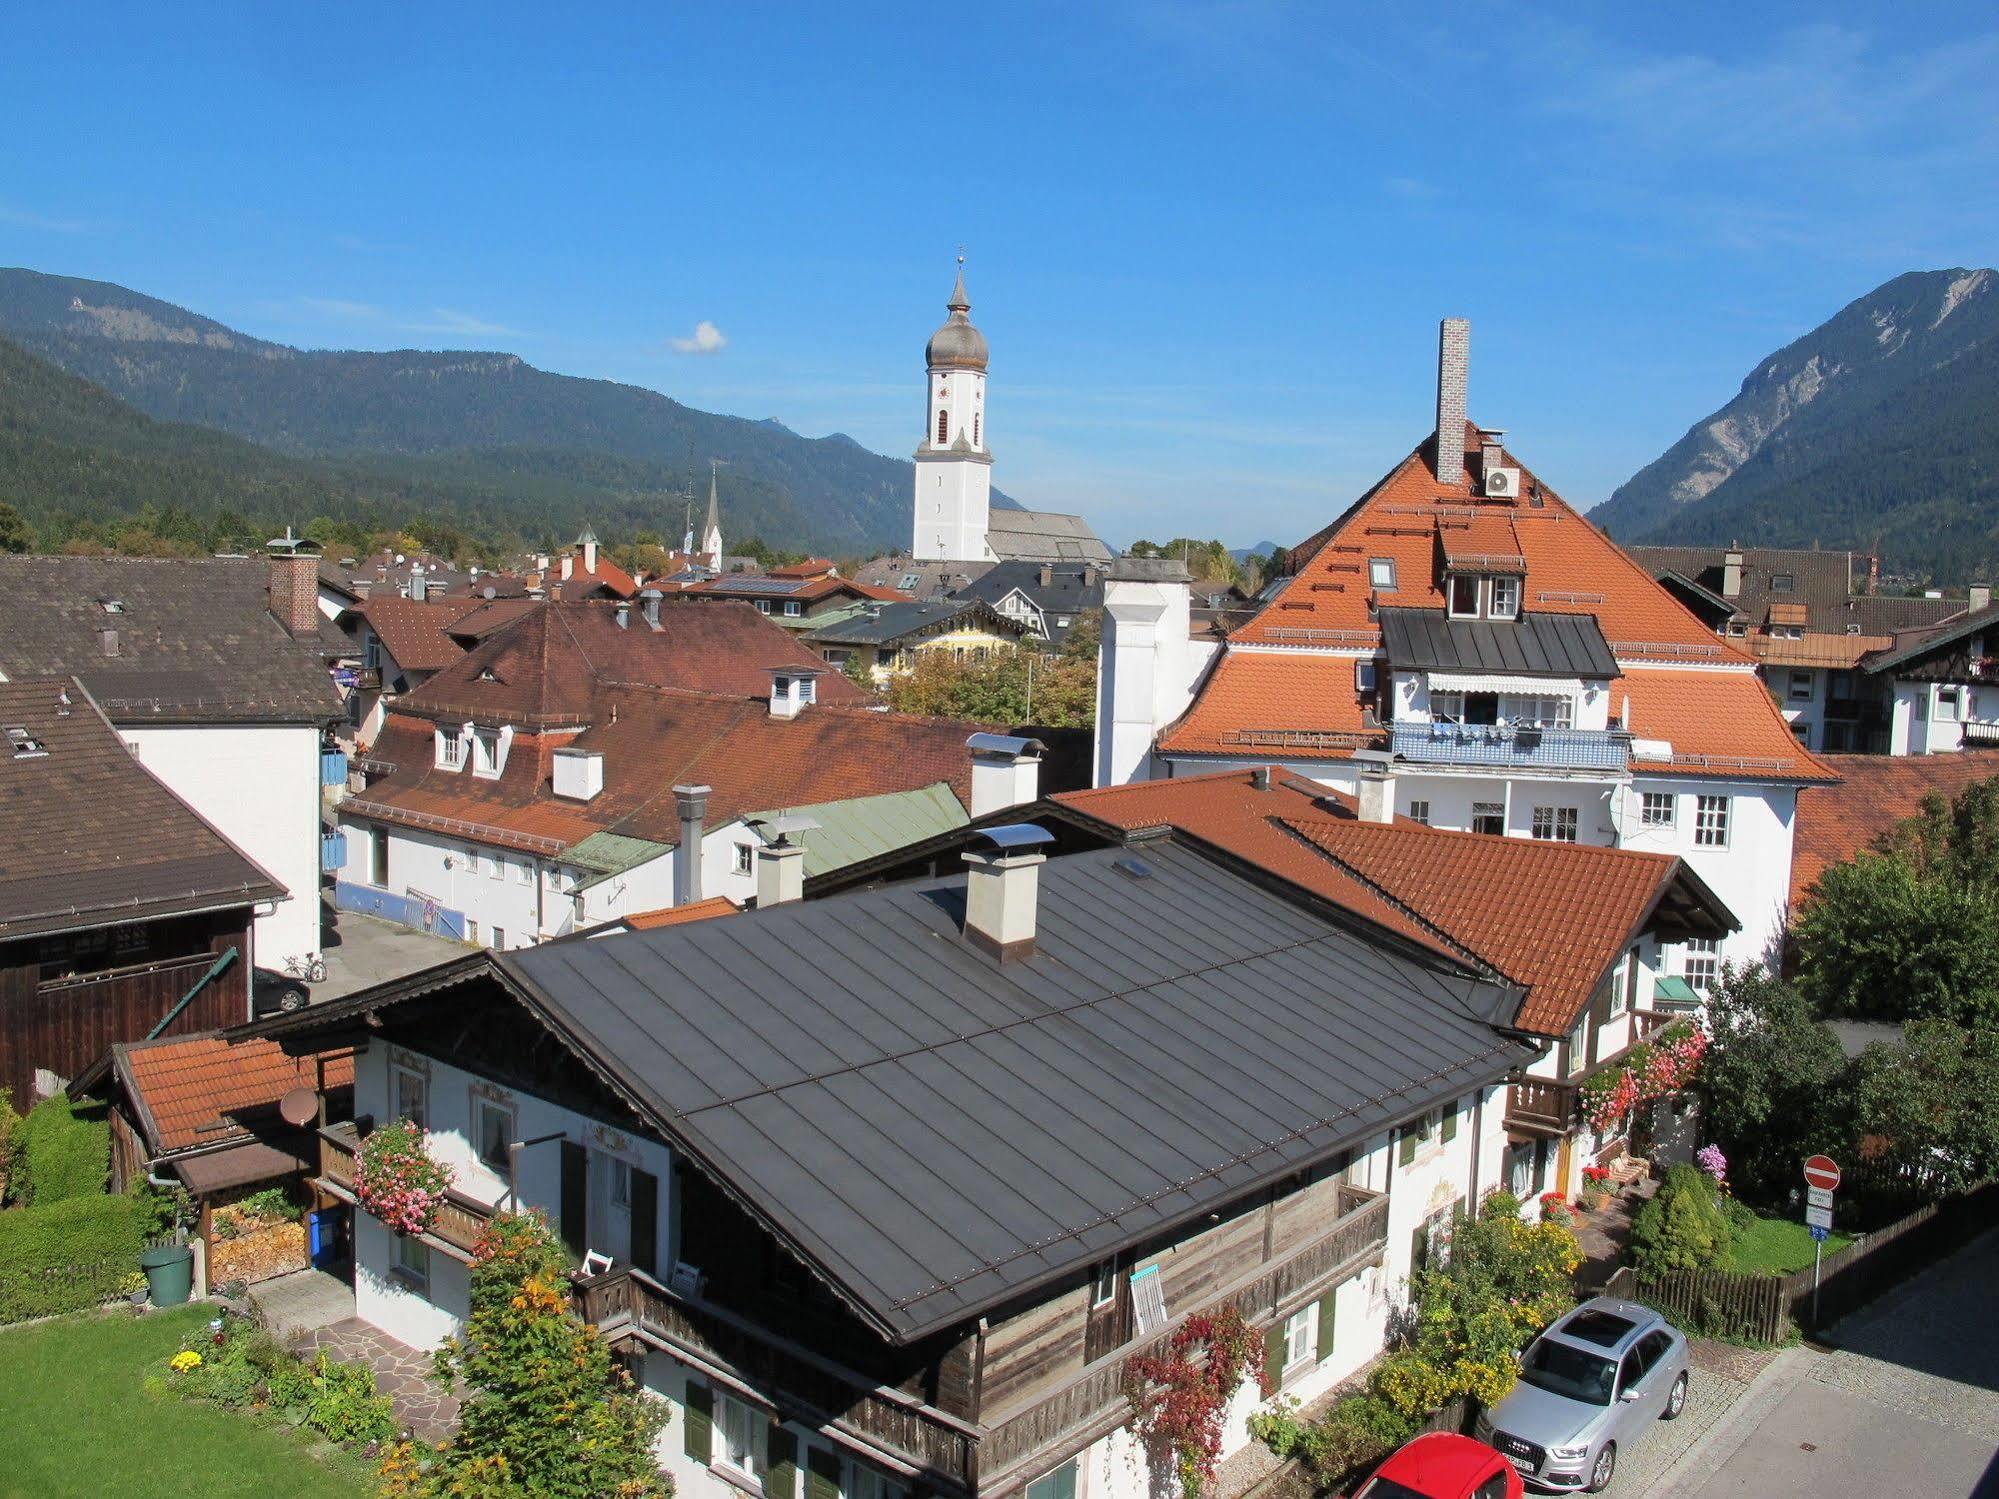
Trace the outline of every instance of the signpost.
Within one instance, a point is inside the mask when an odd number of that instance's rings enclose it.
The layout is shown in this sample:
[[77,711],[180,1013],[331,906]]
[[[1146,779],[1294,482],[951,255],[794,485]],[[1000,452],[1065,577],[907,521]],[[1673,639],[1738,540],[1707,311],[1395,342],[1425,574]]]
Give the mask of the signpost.
[[1825,1155],[1813,1155],[1806,1160],[1803,1170],[1807,1186],[1807,1202],[1805,1218],[1815,1245],[1812,1320],[1815,1330],[1818,1322],[1820,1272],[1824,1243],[1831,1229],[1833,1213],[1833,1194],[1841,1180],[1841,1169],[1835,1161]]

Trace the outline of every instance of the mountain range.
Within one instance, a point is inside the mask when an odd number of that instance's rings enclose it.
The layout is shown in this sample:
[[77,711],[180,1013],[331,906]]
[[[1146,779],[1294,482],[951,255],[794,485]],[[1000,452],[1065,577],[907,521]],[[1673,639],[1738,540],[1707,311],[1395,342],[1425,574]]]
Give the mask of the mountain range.
[[1950,584],[1987,579],[1999,572],[1999,321],[1999,272],[1958,268],[1900,275],[1853,302],[1820,326],[1758,363],[1733,399],[1704,419],[1589,514],[1619,541],[1721,545],[1811,546],[1879,551],[1890,570]]
[[[559,541],[589,523],[610,537],[647,530],[672,540],[682,528],[687,492],[704,504],[711,458],[723,461],[724,535],[843,555],[907,545],[912,464],[873,453],[843,435],[807,439],[780,424],[702,412],[644,388],[549,373],[505,352],[309,351],[257,339],[194,312],[114,284],[0,268],[0,337],[144,413],[161,429],[149,433],[107,414],[109,445],[129,457],[152,442],[224,475],[216,490],[253,520],[305,519],[307,499],[340,518],[389,518],[416,505],[442,505],[461,530]],[[35,439],[44,450],[88,435],[76,422],[90,399],[36,376],[32,406],[69,415]],[[43,498],[0,468],[0,478],[25,510],[80,504],[91,515],[114,496],[86,484]],[[206,445],[188,434],[197,428],[231,435],[240,446]],[[26,380],[28,367],[13,357],[10,375]],[[189,503],[201,504],[202,488],[188,484]]]

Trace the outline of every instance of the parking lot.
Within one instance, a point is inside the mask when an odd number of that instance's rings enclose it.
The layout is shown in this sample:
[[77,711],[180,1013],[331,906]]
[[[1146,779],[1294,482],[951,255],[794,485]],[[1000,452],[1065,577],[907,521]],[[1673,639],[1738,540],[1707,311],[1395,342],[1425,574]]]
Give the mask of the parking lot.
[[326,981],[310,986],[314,1003],[322,1003],[366,987],[441,963],[475,950],[467,944],[430,935],[400,925],[356,913],[333,911],[329,905],[325,913],[326,931],[324,953],[328,971]]

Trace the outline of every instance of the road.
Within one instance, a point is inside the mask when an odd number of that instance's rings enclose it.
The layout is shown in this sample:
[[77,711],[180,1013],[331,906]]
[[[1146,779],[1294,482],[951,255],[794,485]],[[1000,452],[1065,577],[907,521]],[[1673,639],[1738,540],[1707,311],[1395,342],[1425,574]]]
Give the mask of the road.
[[1999,1499],[1999,1246],[1999,1230],[1994,1230],[1831,1331],[1837,1352],[1795,1347],[1772,1364],[1701,1441],[1666,1468],[1644,1492],[1647,1499],[1724,1499],[1894,1495],[1898,1499]]

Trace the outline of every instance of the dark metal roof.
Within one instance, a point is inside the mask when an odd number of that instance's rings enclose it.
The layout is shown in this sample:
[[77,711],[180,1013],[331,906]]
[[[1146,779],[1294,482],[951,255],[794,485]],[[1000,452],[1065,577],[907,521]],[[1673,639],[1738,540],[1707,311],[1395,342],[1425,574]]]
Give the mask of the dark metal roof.
[[1378,614],[1389,664],[1394,670],[1441,670],[1566,678],[1613,678],[1622,674],[1593,615],[1562,613],[1524,613],[1513,622],[1449,618],[1443,610],[1382,607]]
[[1999,605],[1992,605],[1977,611],[1964,613],[1906,643],[1900,643],[1886,652],[1869,658],[1863,664],[1863,669],[1870,674],[1879,674],[1952,645],[1983,630],[1999,631]]
[[961,938],[964,878],[914,882],[710,922],[507,954],[494,960],[561,1032],[892,1338],[914,1339],[1178,1225],[1525,1063],[1532,1050],[1499,1034],[1486,1017],[1516,1005],[1517,992],[1379,947],[1191,850],[1162,841],[1146,848],[1140,875],[1120,848],[1055,858],[1040,868],[1040,920],[1033,957],[1001,964]]
[[922,631],[937,628],[967,618],[1020,635],[1026,627],[999,614],[983,601],[953,599],[930,602],[888,603],[876,611],[866,611],[812,630],[807,638],[816,643],[842,645],[855,644],[874,645],[891,643]]

